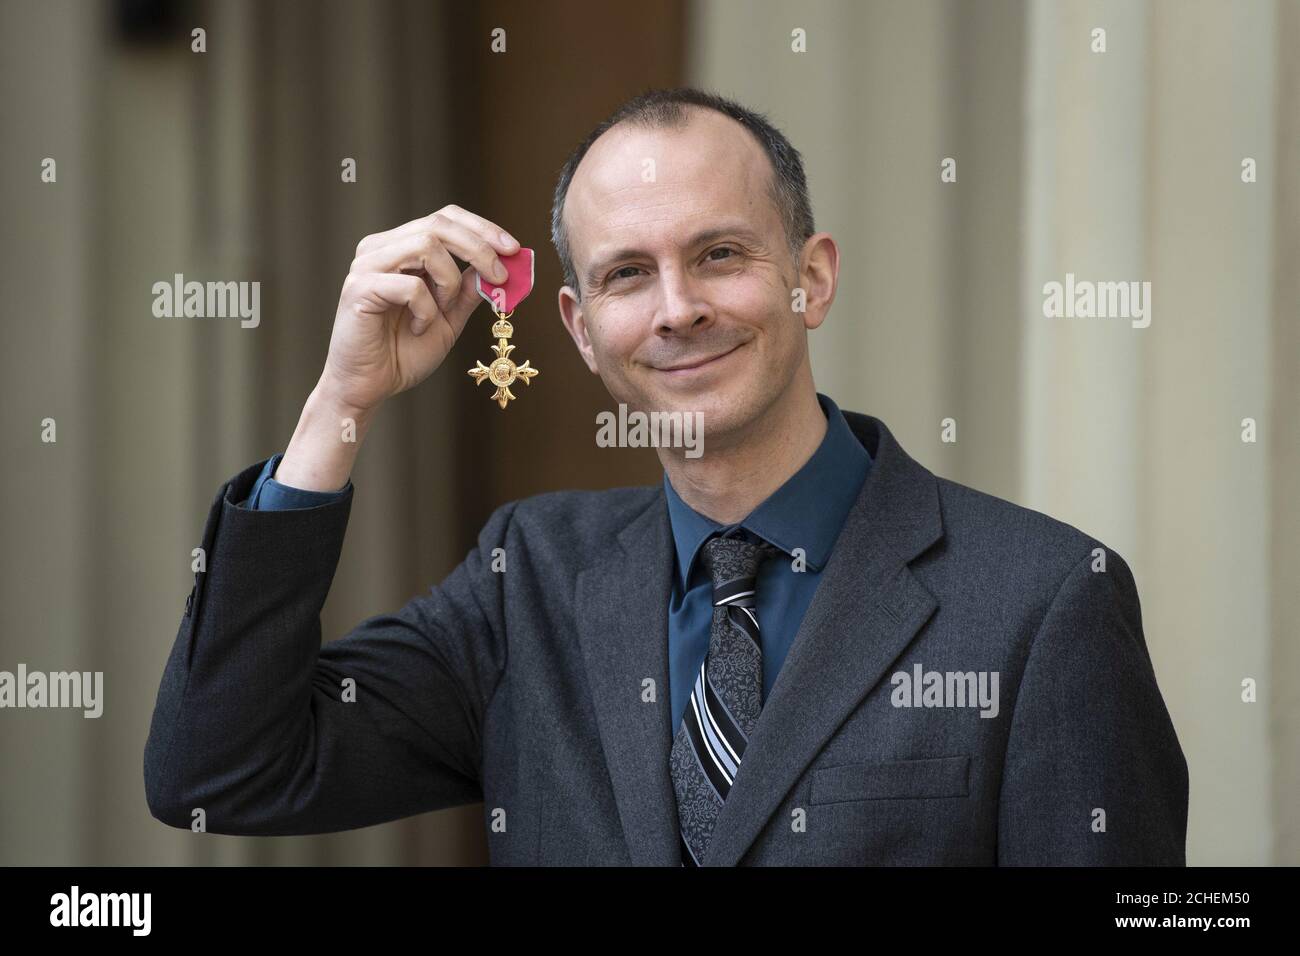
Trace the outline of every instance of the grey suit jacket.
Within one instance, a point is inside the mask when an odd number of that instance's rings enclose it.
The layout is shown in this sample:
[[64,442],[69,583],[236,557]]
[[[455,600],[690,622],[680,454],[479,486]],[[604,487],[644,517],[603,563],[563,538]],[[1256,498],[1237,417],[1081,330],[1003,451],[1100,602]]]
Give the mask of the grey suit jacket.
[[[306,510],[261,512],[241,508],[261,463],[242,471],[219,491],[204,529],[207,571],[199,574],[163,675],[144,758],[150,811],[166,824],[189,828],[201,808],[208,832],[235,834],[295,834],[349,829],[481,799],[492,864],[680,865],[676,804],[668,767],[671,738],[666,609],[674,558],[662,486],[549,493],[503,505],[493,513],[467,557],[443,582],[394,612],[367,619],[343,638],[321,645],[319,615],[339,558],[352,498]],[[848,423],[875,460],[752,736],[712,838],[704,864],[1184,864],[1188,771],[1145,646],[1134,579],[1122,558],[1088,535],[1046,516],[935,476],[905,453],[881,420],[847,411]]]

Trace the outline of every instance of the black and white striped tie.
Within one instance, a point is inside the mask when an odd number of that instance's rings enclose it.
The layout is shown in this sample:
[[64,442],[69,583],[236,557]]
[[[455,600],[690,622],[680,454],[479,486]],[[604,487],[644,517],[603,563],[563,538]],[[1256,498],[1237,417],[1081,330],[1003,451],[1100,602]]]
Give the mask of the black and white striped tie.
[[699,671],[671,750],[670,765],[677,800],[683,866],[700,866],[720,811],[726,799],[761,709],[763,666],[759,626],[755,612],[756,579],[760,563],[778,549],[751,537],[712,538],[703,545],[702,561],[713,581],[713,614],[708,651]]

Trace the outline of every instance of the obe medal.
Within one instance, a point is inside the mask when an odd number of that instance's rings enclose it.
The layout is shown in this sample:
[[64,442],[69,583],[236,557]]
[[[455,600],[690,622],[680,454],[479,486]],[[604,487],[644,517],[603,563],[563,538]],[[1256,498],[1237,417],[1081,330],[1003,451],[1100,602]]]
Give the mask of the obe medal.
[[513,255],[499,257],[508,272],[508,278],[503,285],[495,285],[476,273],[476,290],[491,306],[495,319],[490,332],[497,342],[492,348],[497,356],[488,366],[479,361],[468,372],[478,386],[486,379],[497,388],[491,397],[504,410],[515,396],[509,388],[517,380],[522,380],[526,386],[538,372],[526,360],[519,366],[508,357],[515,346],[509,343],[514,331],[509,319],[520,302],[531,292],[534,281],[534,249],[523,247]]

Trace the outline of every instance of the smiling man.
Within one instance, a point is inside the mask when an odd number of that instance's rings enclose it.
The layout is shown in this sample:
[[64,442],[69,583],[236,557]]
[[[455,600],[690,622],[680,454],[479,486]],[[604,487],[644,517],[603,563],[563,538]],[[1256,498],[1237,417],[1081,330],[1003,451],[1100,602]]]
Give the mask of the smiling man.
[[[908,455],[880,419],[843,410],[815,388],[806,337],[829,316],[840,260],[831,236],[815,232],[800,155],[763,117],[711,93],[655,90],[626,103],[577,148],[562,171],[553,209],[553,239],[565,273],[558,309],[583,358],[616,400],[642,412],[701,413],[708,440],[702,457],[660,447],[661,486],[541,495],[498,507],[463,563],[427,593],[321,646],[319,614],[338,561],[354,489],[349,479],[358,446],[382,402],[438,369],[475,306],[474,272],[499,283],[517,243],[494,224],[456,206],[363,240],[344,283],[325,368],[285,452],[245,469],[218,492],[203,535],[208,569],[198,574],[162,683],[144,759],[149,808],[163,822],[185,828],[201,806],[211,833],[286,834],[345,830],[480,799],[493,864],[733,865],[738,864],[1183,864],[1188,772],[1147,653],[1134,579],[1122,558],[1095,539],[1054,519],[935,476]],[[355,421],[357,442],[341,440],[341,420]]]
[[819,407],[808,354],[807,331],[821,325],[834,298],[839,252],[829,233],[815,234],[800,158],[787,141],[758,118],[687,106],[674,99],[635,101],[590,136],[562,171],[552,229],[567,279],[559,294],[560,312],[583,357],[616,399],[638,408],[702,414],[709,452],[697,461],[670,454],[661,456],[671,484],[695,510],[725,521],[739,521],[809,460],[824,438],[828,418]]

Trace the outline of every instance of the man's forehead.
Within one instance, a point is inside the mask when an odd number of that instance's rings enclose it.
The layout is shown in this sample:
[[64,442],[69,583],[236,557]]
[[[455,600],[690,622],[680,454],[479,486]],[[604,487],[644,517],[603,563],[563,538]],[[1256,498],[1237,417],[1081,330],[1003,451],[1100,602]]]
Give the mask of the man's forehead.
[[769,203],[770,164],[758,143],[739,123],[713,111],[692,110],[690,123],[682,127],[648,128],[628,124],[617,126],[598,139],[578,166],[566,200],[566,221],[571,232],[588,233],[589,242],[612,230],[647,227],[711,213],[743,215],[756,203]]

